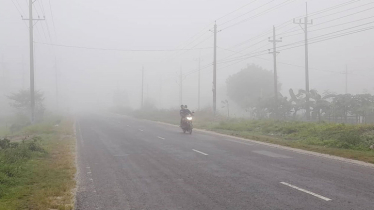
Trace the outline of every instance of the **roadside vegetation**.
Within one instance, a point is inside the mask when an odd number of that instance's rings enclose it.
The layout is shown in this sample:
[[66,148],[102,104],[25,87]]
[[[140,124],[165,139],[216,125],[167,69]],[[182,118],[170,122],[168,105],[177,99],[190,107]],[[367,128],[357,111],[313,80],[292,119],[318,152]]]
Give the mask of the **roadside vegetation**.
[[50,209],[56,209],[60,210],[73,209],[74,203],[75,174],[76,170],[75,165],[75,139],[73,129],[73,121],[70,119],[62,119],[59,117],[48,117],[36,124],[19,127],[15,130],[10,132],[9,128],[2,128],[0,144],[0,210],[39,209],[37,210]]
[[[263,119],[257,120],[230,118],[222,116],[214,117],[210,109],[204,109],[195,113],[194,126],[196,128],[208,130],[258,141],[266,142],[291,147],[333,155],[367,162],[374,163],[374,152],[373,148],[374,142],[374,125],[370,124],[351,124],[324,122],[278,121],[280,120]],[[179,110],[154,110],[137,110],[132,112],[122,113],[138,118],[175,124],[179,124]]]

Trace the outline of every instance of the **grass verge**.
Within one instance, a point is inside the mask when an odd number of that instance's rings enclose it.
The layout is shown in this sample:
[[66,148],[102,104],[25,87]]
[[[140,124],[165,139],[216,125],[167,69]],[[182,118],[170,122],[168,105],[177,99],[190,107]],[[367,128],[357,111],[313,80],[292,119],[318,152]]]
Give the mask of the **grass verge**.
[[[204,111],[195,113],[194,127],[229,135],[236,136],[258,141],[270,143],[311,151],[338,156],[346,158],[358,160],[371,163],[374,163],[374,150],[370,149],[370,145],[374,145],[374,125],[356,125],[329,123],[321,122],[322,123],[309,122],[262,120],[229,119],[222,117],[215,118],[208,112]],[[180,119],[178,110],[162,110],[164,111],[153,110],[152,112],[140,111],[135,111],[132,115],[138,118],[146,119],[174,124],[178,124]]]
[[75,174],[76,170],[75,163],[75,140],[72,120],[68,119],[62,121],[59,126],[54,126],[54,123],[47,122],[26,127],[18,135],[32,136],[30,140],[26,140],[18,142],[14,142],[0,149],[0,210],[6,210],[33,209],[42,210],[46,209],[68,210],[73,209],[74,203]]

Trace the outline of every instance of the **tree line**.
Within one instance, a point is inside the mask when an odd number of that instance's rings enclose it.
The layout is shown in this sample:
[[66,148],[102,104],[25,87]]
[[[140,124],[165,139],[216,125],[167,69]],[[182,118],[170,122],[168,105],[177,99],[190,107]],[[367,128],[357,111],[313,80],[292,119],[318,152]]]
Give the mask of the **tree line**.
[[[289,96],[284,96],[278,92],[277,97],[274,97],[273,80],[273,73],[255,65],[249,65],[244,69],[239,72],[229,77],[226,82],[227,86],[227,94],[231,100],[237,104],[243,109],[249,112],[251,117],[256,119],[273,118],[284,120],[305,120],[306,99],[309,95],[309,104],[311,112],[310,120],[317,121],[326,121],[352,123],[374,123],[374,96],[368,93],[362,94],[339,94],[328,91],[320,93],[316,90],[310,90],[308,94],[307,91],[301,89],[296,91],[291,88],[288,92]],[[277,89],[281,88],[280,82]]]

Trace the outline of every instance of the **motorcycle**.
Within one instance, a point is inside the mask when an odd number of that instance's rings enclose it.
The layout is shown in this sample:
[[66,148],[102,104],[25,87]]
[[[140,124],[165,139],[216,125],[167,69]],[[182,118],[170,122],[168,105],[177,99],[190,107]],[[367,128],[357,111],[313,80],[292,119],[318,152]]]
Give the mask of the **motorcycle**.
[[189,132],[187,133],[192,134],[193,125],[192,122],[193,118],[192,115],[188,114],[190,115],[187,115],[182,121],[182,123],[181,127],[183,131],[183,133]]

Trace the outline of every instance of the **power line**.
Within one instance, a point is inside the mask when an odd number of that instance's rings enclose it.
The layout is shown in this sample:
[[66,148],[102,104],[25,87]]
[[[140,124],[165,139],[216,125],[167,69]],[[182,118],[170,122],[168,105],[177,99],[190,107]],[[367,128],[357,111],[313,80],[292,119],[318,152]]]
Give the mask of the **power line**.
[[357,9],[357,8],[371,4],[373,4],[374,2],[370,2],[370,3],[358,6],[353,8],[348,8],[350,9],[345,10],[330,14],[318,17],[313,18],[315,19],[318,19],[326,17],[337,14],[348,11],[353,9]]
[[[14,1],[15,0],[11,0],[16,9],[22,18],[23,16],[21,10],[21,8],[18,8]],[[26,28],[28,28],[27,24],[24,22],[23,22]],[[16,2],[18,3],[17,0]],[[20,6],[19,3],[18,5]]]
[[[346,32],[345,33],[335,34],[334,36],[334,33],[340,32],[345,30],[342,30],[335,32],[330,33],[315,37],[309,38],[311,39],[308,40],[313,41],[308,44],[312,44],[321,42],[337,38],[353,34],[366,31],[369,30],[374,29],[374,25],[373,27],[369,27],[355,30]],[[238,60],[248,58],[246,57],[251,57],[253,54],[262,53],[266,51],[267,50],[264,50],[260,51],[255,51],[241,56],[235,57],[230,60],[229,60],[225,62],[230,62]],[[282,49],[279,49],[282,51],[291,49],[303,46],[305,45],[303,44],[299,44],[305,42],[303,40],[294,43],[280,46],[277,48],[287,47],[285,46],[290,46],[290,47]],[[298,44],[300,45],[293,46],[291,46],[296,44]],[[355,27],[350,27],[352,28],[347,28],[350,29]],[[236,52],[239,53],[241,52]]]
[[[192,49],[196,49],[194,48],[197,46],[206,41],[213,36],[211,36],[211,35],[207,37],[201,41],[194,45],[189,49],[182,49],[178,50],[183,52],[179,52],[179,55],[178,52],[172,56],[169,60],[175,59],[175,58],[180,56]],[[197,49],[203,49],[201,48],[196,48]],[[205,34],[204,32],[203,36]]]
[[[361,0],[353,0],[340,4],[324,9],[308,14],[311,16],[322,13],[330,11],[353,3],[359,2]],[[231,47],[229,48],[234,48],[238,45],[240,45],[251,40],[254,40],[261,37],[271,33],[271,30],[268,30],[263,33],[255,37],[249,39],[245,41]],[[278,30],[283,28],[291,24],[293,19],[291,19],[287,21],[278,25],[274,25],[276,26]],[[300,30],[298,28],[299,27],[294,27],[289,30],[281,33],[278,34],[280,35]],[[295,19],[302,17],[304,16],[299,16]],[[321,24],[316,24],[319,25]],[[298,30],[293,30],[296,29]]]
[[58,44],[39,42],[35,42],[33,43],[39,44],[55,46],[61,47],[72,48],[83,49],[92,50],[111,51],[119,51],[138,52],[153,52],[172,51],[179,51],[192,50],[211,49],[212,49],[212,47],[200,48],[181,49],[143,49],[145,50],[139,49],[122,49],[106,48],[88,47],[81,46],[67,45]]
[[[349,24],[355,22],[367,19],[374,18],[374,16],[372,16],[370,17],[361,19],[348,22],[347,22],[340,24],[332,26],[321,28],[319,28],[314,30],[310,30],[309,32],[313,32],[327,29],[332,29],[330,28],[337,27],[343,25]],[[288,37],[298,35],[303,33],[296,33],[298,34],[293,34],[285,36],[282,37]],[[362,25],[364,25],[369,24],[374,22],[370,22],[368,23]]]
[[[373,23],[374,23],[374,21],[367,23],[351,27],[340,30],[325,34],[318,36],[316,36],[309,39],[311,40],[323,38],[332,34],[338,33],[344,31],[355,28],[359,27]],[[285,47],[287,46],[291,46],[305,41],[297,41],[299,42],[295,42],[290,44],[279,46],[279,48]]]
[[373,9],[374,7],[371,8],[357,12],[347,15],[337,18],[323,22],[320,23],[315,25],[315,26],[324,24],[330,22],[341,19],[347,17],[354,15],[359,14],[366,11]]
[[217,21],[235,12],[247,6],[248,6],[253,3],[257,1],[258,0],[253,0],[253,1],[242,6],[237,9],[222,16],[216,19],[216,21]]
[[220,25],[224,25],[243,16],[247,14],[257,10],[257,9],[261,9],[260,8],[265,6],[275,1],[276,0],[272,0],[256,8],[254,8],[254,9],[247,12],[234,18],[229,20],[222,23],[220,23]]
[[55,34],[56,37],[57,35],[55,25],[53,13],[52,11],[51,0],[49,0],[49,5],[51,16],[53,27]]
[[277,5],[262,12],[256,15],[250,17],[234,24],[232,25],[230,25],[222,29],[223,30],[227,29],[240,24],[249,20],[251,20],[260,16],[267,13],[272,10],[275,9],[279,8],[288,4],[285,3],[290,3],[296,0],[286,0],[286,1]]
[[[320,38],[320,40],[309,43],[312,44],[317,43],[333,39],[345,36],[358,33],[373,29],[374,29],[374,27],[366,27],[368,28],[359,29],[355,31],[348,32],[333,36],[328,37],[330,38],[326,38],[324,39]],[[282,50],[282,51],[295,48],[302,46],[304,45],[299,45],[297,46],[291,47],[283,49]]]

